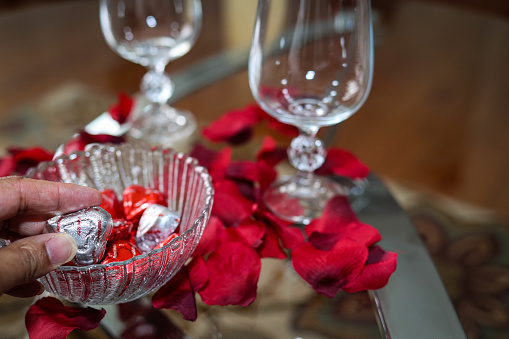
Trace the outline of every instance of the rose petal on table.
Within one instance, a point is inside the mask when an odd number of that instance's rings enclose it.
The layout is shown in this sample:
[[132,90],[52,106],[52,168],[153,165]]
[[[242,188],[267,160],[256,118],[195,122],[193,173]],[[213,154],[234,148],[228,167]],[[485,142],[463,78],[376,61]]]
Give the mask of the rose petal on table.
[[118,94],[117,103],[113,105],[109,108],[109,112],[111,117],[120,124],[122,124],[126,122],[131,112],[134,102],[133,98],[129,97],[124,93],[122,92]]
[[245,198],[240,192],[236,184],[229,180],[224,180],[214,183],[215,193],[212,214],[219,218],[223,222],[226,227],[232,226],[236,226],[244,219],[252,214],[253,206],[253,202]]
[[369,173],[369,168],[350,152],[342,149],[335,148],[327,149],[327,155],[323,165],[315,171],[315,174],[327,176],[328,175],[335,175],[347,177],[353,179],[363,179],[367,177]]
[[278,147],[275,140],[267,135],[263,140],[260,148],[256,155],[257,162],[265,165],[269,167],[273,167],[283,160],[287,159],[287,149],[284,147]]
[[210,273],[204,259],[201,257],[194,257],[191,263],[187,265],[189,273],[190,282],[194,292],[199,292],[203,287],[208,282]]
[[317,292],[331,298],[335,296],[337,292],[346,286],[359,276],[368,257],[368,249],[362,244],[358,242],[349,240],[342,240],[337,242],[335,246],[327,251],[316,249],[313,245],[308,242],[303,243],[292,250],[292,265],[296,272]]
[[53,157],[53,152],[48,151],[41,147],[23,148],[13,147],[9,147],[8,151],[12,156],[12,160],[14,163],[14,172],[19,175],[25,175],[29,168],[37,166],[40,162],[47,161],[51,161]]
[[15,170],[15,162],[12,156],[8,155],[0,159],[0,177],[3,177],[13,175]]
[[285,253],[280,244],[279,238],[276,232],[267,226],[261,245],[256,248],[256,250],[261,258],[274,258],[283,259],[287,257],[286,253]]
[[368,258],[362,271],[357,278],[350,281],[343,289],[347,292],[351,293],[366,290],[372,290],[382,288],[387,284],[390,277],[397,267],[397,254],[393,252],[388,252],[377,246],[372,246],[369,250]]
[[253,162],[249,161],[236,161],[231,163],[230,163],[228,167],[226,172],[226,176],[230,179],[236,179],[247,180],[253,182],[259,182],[259,168],[257,164]]
[[184,319],[192,321],[196,320],[197,316],[195,293],[192,288],[189,278],[187,269],[184,265],[182,269],[178,271],[172,279],[158,290],[154,295],[152,301],[153,306],[157,308],[173,309],[181,313]]
[[230,164],[226,172],[226,176],[230,179],[238,181],[241,180],[248,181],[253,183],[257,183],[262,190],[268,187],[277,177],[277,172],[274,168],[269,166],[262,162],[257,163],[249,161],[238,161]]
[[69,307],[65,306],[57,299],[50,297],[46,297],[39,300],[33,305],[29,309],[25,317],[25,322],[27,330],[31,339],[62,338],[66,338],[73,329],[80,329],[86,331],[94,329],[98,327],[100,322],[107,312],[103,309],[99,310],[94,308],[88,307],[84,308],[80,307]]
[[231,144],[243,144],[251,138],[253,126],[259,122],[260,118],[260,108],[254,105],[250,105],[240,109],[238,109],[227,112],[202,130],[202,135],[209,140],[215,142],[227,142]]
[[377,229],[370,225],[359,222],[352,222],[345,225],[334,224],[339,226],[336,230],[329,233],[325,232],[311,232],[308,236],[309,242],[315,247],[322,250],[330,250],[336,243],[342,239],[348,239],[357,241],[368,247],[381,240],[381,237]]
[[236,229],[238,234],[242,236],[244,240],[254,248],[256,248],[262,244],[262,239],[264,238],[265,234],[267,228],[263,222],[250,218],[245,218],[239,225]]
[[232,179],[235,183],[240,193],[240,194],[248,200],[254,202],[259,200],[260,194],[260,189],[256,186],[259,186],[255,183],[250,181],[239,179]]
[[231,156],[232,152],[231,148],[225,148],[220,151],[215,151],[211,150],[200,144],[196,144],[192,151],[191,150],[190,155],[198,160],[199,164],[207,169],[209,173],[215,181],[221,180],[225,178],[226,172],[231,160]]
[[125,138],[122,136],[114,136],[107,134],[96,134],[98,135],[88,133],[81,129],[76,135],[71,138],[68,142],[64,144],[63,150],[63,154],[68,155],[76,151],[83,151],[86,145],[94,143],[106,143],[119,144],[124,142]]
[[299,132],[298,128],[292,125],[286,124],[278,120],[266,113],[265,114],[262,118],[268,122],[268,124],[269,128],[274,130],[278,132],[282,135],[293,138],[298,136]]
[[206,263],[209,271],[209,279],[207,283],[199,292],[203,302],[209,305],[234,305],[249,306],[256,298],[256,292],[261,266],[261,261],[255,250],[248,244],[243,239],[234,228],[226,228],[226,239],[216,251],[211,253]]
[[336,196],[327,202],[321,217],[311,221],[306,227],[305,230],[308,236],[309,240],[317,249],[328,250],[335,245],[338,240],[345,238],[358,241],[368,247],[377,242],[381,239],[379,232],[373,227],[367,224],[361,223],[352,209],[347,197],[345,196]]
[[206,226],[201,238],[192,256],[203,256],[208,254],[216,250],[219,246],[220,238],[222,237],[225,230],[225,227],[222,222],[217,216],[211,215],[210,219]]
[[291,249],[299,245],[305,241],[304,235],[302,231],[299,227],[295,227],[291,222],[285,221],[278,218],[270,212],[266,210],[263,206],[259,205],[258,206],[254,213],[255,217],[263,221],[276,232],[281,241],[283,247],[287,249]]

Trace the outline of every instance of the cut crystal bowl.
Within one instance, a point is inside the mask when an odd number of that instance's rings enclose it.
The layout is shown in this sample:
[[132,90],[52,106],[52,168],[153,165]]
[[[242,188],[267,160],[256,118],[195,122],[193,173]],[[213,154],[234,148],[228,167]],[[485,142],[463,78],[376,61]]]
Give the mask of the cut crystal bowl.
[[29,170],[26,176],[31,178],[70,183],[91,187],[100,190],[113,189],[120,199],[125,188],[131,185],[141,185],[148,188],[153,188],[163,193],[169,207],[181,215],[180,235],[163,247],[124,261],[84,266],[62,266],[39,279],[47,291],[69,301],[85,304],[98,304],[102,305],[128,302],[148,294],[168,282],[191,256],[201,237],[210,215],[213,201],[213,189],[210,177],[205,168],[199,166],[197,160],[185,154],[176,152],[171,149],[128,143],[120,145],[94,145],[85,151],[60,156],[53,161],[44,162]]

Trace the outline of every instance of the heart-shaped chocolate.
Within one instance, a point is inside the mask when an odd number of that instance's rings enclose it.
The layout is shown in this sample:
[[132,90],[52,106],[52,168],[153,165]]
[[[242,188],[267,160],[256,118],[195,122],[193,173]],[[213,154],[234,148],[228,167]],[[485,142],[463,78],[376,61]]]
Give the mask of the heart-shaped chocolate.
[[99,263],[104,254],[108,238],[110,236],[113,227],[111,215],[106,211],[99,207],[91,207],[82,210],[66,214],[58,215],[52,218],[47,221],[47,228],[49,232],[64,232],[70,234],[76,241],[78,249],[75,257],[71,262],[78,266],[89,265]]
[[141,254],[134,244],[126,240],[117,240],[110,244],[107,248],[106,252],[105,257],[102,262],[102,264],[106,264],[111,262],[124,261],[133,258],[133,257]]
[[102,198],[102,202],[100,207],[104,209],[109,212],[113,219],[119,218],[123,218],[124,214],[123,207],[116,194],[114,190],[110,189],[106,189],[101,192]]
[[180,215],[167,207],[156,204],[148,206],[141,216],[135,239],[136,240],[136,244],[141,251],[145,253],[150,251],[161,242],[168,238],[176,229],[180,222]]
[[108,240],[108,243],[115,242],[113,241],[120,240],[128,240],[132,237],[131,232],[133,228],[133,223],[129,221],[122,219],[113,219],[113,227],[112,232]]
[[123,195],[123,204],[126,220],[136,223],[139,219],[147,207],[153,204],[159,204],[164,205],[164,196],[158,191],[154,189],[146,188],[142,186],[138,185],[131,185],[124,190]]

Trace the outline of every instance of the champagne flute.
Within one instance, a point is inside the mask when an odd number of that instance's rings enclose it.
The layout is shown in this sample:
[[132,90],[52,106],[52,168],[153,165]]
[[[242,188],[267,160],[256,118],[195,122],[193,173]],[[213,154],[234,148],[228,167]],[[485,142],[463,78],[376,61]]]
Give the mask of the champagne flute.
[[346,194],[345,189],[333,180],[312,173],[324,163],[326,152],[322,142],[316,135],[321,127],[337,124],[354,114],[365,102],[371,87],[373,64],[373,45],[371,21],[371,9],[369,0],[259,0],[249,62],[249,83],[253,96],[263,109],[279,121],[296,126],[301,134],[292,140],[288,153],[290,162],[298,171],[294,176],[281,178],[264,192],[264,202],[278,217],[305,225],[322,214],[325,205],[329,199],[338,194]]
[[130,61],[145,66],[148,70],[141,81],[141,91],[149,103],[130,117],[130,124],[129,133],[131,137],[143,140],[153,144],[162,144],[166,146],[170,146],[177,141],[190,136],[196,128],[196,121],[190,112],[175,109],[167,103],[174,91],[174,83],[165,71],[165,67],[169,62],[186,54],[191,48],[199,35],[202,19],[201,4],[200,0],[100,0],[100,19],[102,31],[106,41],[111,48],[122,57]]

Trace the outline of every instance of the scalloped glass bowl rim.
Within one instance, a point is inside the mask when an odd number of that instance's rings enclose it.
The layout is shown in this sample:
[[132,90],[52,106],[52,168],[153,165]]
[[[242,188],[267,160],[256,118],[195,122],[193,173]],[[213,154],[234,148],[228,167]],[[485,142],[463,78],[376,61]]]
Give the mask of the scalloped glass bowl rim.
[[[173,239],[168,243],[161,247],[136,256],[127,260],[108,263],[106,264],[95,264],[83,266],[61,266],[55,269],[55,271],[84,272],[92,268],[96,269],[118,267],[122,267],[164,251],[168,249],[175,242],[184,235],[193,232],[196,227],[207,217],[208,212],[212,207],[212,200],[214,193],[214,189],[212,185],[211,178],[206,168],[200,165],[194,167],[195,171],[199,172],[200,176],[204,177],[204,183],[206,190],[207,197],[205,205],[200,212],[200,216],[194,221],[193,225],[183,233]],[[90,157],[91,151],[84,150],[86,151],[75,151],[68,155],[63,154],[51,161],[45,161],[40,163],[36,166],[29,169],[24,177],[33,178],[34,173],[35,174],[44,168],[53,166],[58,163],[61,163],[67,160],[72,160],[80,156]],[[181,157],[185,157],[197,163],[197,159],[182,152],[177,152],[176,155]],[[112,147],[117,150],[120,150],[118,145],[108,144],[102,144],[100,149]],[[158,149],[162,151],[168,150],[173,151],[171,148],[161,148]],[[152,146],[151,151],[155,150]]]

